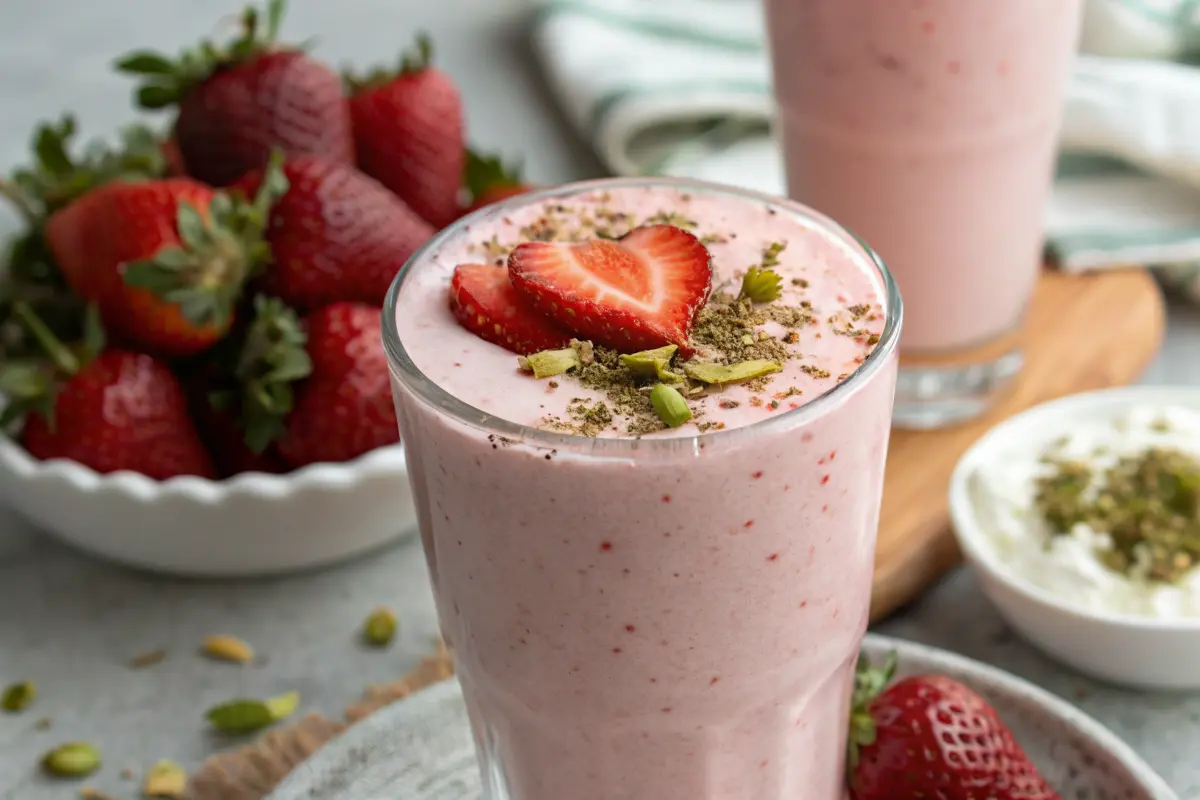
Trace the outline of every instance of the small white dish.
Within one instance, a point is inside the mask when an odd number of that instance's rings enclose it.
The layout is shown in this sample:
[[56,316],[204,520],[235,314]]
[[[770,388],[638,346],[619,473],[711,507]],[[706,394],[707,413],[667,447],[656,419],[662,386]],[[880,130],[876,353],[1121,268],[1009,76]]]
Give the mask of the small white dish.
[[1038,451],[1042,445],[1078,430],[1081,424],[1123,420],[1134,408],[1179,407],[1200,412],[1200,390],[1168,387],[1129,387],[1082,393],[1039,405],[1000,423],[979,440],[961,457],[951,478],[949,493],[950,518],[960,549],[988,597],[1017,632],[1043,651],[1082,673],[1109,682],[1147,689],[1187,690],[1200,688],[1200,618],[1165,618],[1089,608],[1071,603],[1026,578],[1002,559],[984,526],[972,490],[972,480],[985,466]]
[[[377,712],[334,739],[293,772],[266,800],[480,800],[481,791],[462,694],[456,681],[448,680]],[[1099,800],[1176,800],[1177,795],[1132,749],[1099,723],[1061,699],[1022,680],[984,664],[926,646],[881,636],[867,635],[862,650],[876,662],[894,649],[899,657],[899,676],[934,672],[957,679],[984,695],[1061,797]]]
[[187,476],[159,482],[129,471],[103,475],[77,463],[61,459],[38,461],[7,437],[0,436],[0,499],[36,527],[81,550],[135,568],[176,575],[203,577],[240,577],[276,575],[329,565],[373,550],[415,531],[416,519],[403,448],[399,445],[380,448],[344,464],[316,464],[282,475],[247,473],[220,482]]

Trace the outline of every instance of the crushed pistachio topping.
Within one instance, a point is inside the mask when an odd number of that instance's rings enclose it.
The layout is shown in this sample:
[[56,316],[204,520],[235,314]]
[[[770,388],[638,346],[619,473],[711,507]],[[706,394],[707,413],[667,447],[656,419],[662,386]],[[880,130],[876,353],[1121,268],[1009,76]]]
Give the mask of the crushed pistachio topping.
[[666,382],[679,382],[684,380],[684,376],[670,370],[670,364],[678,349],[676,345],[671,344],[651,350],[620,356],[620,363],[638,378],[651,378]]
[[1081,524],[1108,535],[1112,546],[1096,552],[1100,561],[1114,571],[1136,579],[1162,583],[1175,583],[1200,561],[1200,461],[1190,455],[1169,448],[1151,448],[1141,453],[1119,458],[1110,468],[1096,469],[1085,462],[1063,459],[1051,452],[1043,459],[1050,471],[1036,482],[1035,507],[1054,534],[1064,534]]
[[578,369],[581,365],[580,355],[575,348],[569,347],[563,349],[542,351],[525,356],[518,357],[518,365],[523,371],[532,372],[536,380],[561,375],[573,369]]
[[[768,389],[774,374],[782,371],[786,362],[804,358],[799,349],[819,319],[829,319],[834,331],[873,345],[879,340],[863,327],[878,318],[877,308],[865,304],[817,311],[809,300],[795,297],[810,284],[799,276],[788,281],[789,300],[783,301],[786,281],[778,270],[787,242],[766,242],[759,260],[732,282],[718,286],[695,317],[688,343],[694,351],[685,362],[674,344],[626,355],[588,342],[572,341],[570,347],[523,356],[517,361],[520,369],[538,379],[551,378],[546,392],[568,391],[571,385],[586,387],[592,396],[571,398],[564,411],[542,417],[542,429],[591,437],[618,430],[638,437],[690,422],[702,431],[720,429],[722,422],[703,419],[706,398],[728,383],[743,382],[752,391],[777,395],[771,408],[779,408],[779,399],[801,394],[794,386],[782,394]],[[478,241],[473,247],[502,264],[514,247],[523,242],[577,242],[595,238],[618,239],[640,225],[666,224],[690,230],[706,245],[734,241],[738,232],[706,230],[687,211],[686,200],[644,216],[613,209],[611,199],[600,192],[577,204],[567,200],[546,205],[535,219],[511,226],[512,236]],[[814,378],[831,376],[829,372],[808,364],[801,368]],[[674,412],[668,420],[662,413],[665,396]],[[713,408],[734,408],[722,400],[714,401]],[[681,402],[688,418],[682,419]]]
[[782,277],[772,269],[768,269],[752,266],[747,271],[743,278],[740,296],[756,303],[764,303],[771,302],[779,298],[782,293]]
[[686,401],[677,389],[662,383],[653,385],[650,395],[651,403],[660,420],[670,428],[678,427],[689,421],[692,417],[692,413]]
[[728,365],[709,363],[684,364],[684,372],[690,378],[705,384],[723,384],[744,381],[782,371],[782,364],[776,361],[759,359]]

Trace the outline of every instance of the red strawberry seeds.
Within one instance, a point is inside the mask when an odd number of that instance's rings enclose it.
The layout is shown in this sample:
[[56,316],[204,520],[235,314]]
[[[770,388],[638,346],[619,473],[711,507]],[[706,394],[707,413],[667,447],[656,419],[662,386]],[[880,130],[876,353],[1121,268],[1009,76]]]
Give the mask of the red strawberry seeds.
[[569,335],[537,312],[517,293],[510,282],[508,271],[505,267],[483,264],[462,264],[455,269],[451,284],[450,303],[452,312],[461,325],[481,338],[522,355],[566,346],[570,339]]
[[[381,306],[391,281],[410,256],[434,234],[434,230],[392,193],[352,165],[308,155],[288,161],[283,168],[289,187],[287,192],[273,207],[266,235],[273,258],[263,281],[268,289],[302,314],[336,301],[361,302]],[[252,195],[258,191],[262,173],[250,174],[236,185]]]
[[1058,794],[1048,785],[991,706],[970,688],[946,676],[907,677],[870,699],[887,681],[891,668],[880,671],[860,668],[856,683],[855,710],[851,723],[851,788],[854,800],[1030,800],[1061,800]]
[[675,344],[685,358],[692,353],[687,340],[696,316],[710,295],[712,278],[711,257],[707,249],[693,234],[668,224],[639,227],[617,241],[598,240],[569,244],[531,241],[514,248],[507,263],[513,286],[535,309],[578,337],[627,353]]
[[406,202],[416,213],[438,229],[447,225],[459,216],[459,192],[463,179],[465,155],[463,110],[460,93],[450,77],[430,65],[431,49],[427,38],[420,37],[415,53],[405,56],[398,72],[381,72],[361,79],[349,78],[351,93],[349,106],[353,124],[359,166]]

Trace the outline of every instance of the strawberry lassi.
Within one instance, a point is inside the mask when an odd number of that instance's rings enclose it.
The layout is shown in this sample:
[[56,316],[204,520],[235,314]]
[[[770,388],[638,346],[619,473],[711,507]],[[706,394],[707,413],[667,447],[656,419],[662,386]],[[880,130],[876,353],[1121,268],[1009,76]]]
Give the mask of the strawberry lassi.
[[[941,394],[985,392],[1019,361],[1017,334],[1041,265],[1043,211],[1049,192],[1064,91],[1080,25],[1082,0],[765,0],[790,195],[845,223],[877,251],[894,272],[907,307],[897,411],[909,400],[938,401]],[[906,374],[928,365],[937,366],[909,398]],[[957,413],[971,413],[970,403],[959,403]]]
[[830,220],[787,201],[691,182],[612,180],[546,190],[484,209],[443,231],[408,263],[390,293],[383,324],[400,424],[441,626],[457,661],[489,800],[841,800],[849,693],[868,610],[874,549],[895,379],[901,303],[889,276],[870,251]]

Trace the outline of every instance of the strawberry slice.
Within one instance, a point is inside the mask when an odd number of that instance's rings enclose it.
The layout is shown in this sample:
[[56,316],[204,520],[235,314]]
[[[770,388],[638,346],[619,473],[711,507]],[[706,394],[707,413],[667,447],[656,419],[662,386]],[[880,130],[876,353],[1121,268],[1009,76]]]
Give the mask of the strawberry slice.
[[570,341],[570,336],[534,310],[515,290],[510,282],[508,272],[504,267],[474,263],[457,265],[451,281],[450,303],[453,314],[462,326],[483,339],[522,355],[545,350],[565,347]]
[[579,337],[628,353],[674,344],[685,358],[693,353],[687,342],[696,315],[709,296],[712,278],[711,257],[706,247],[691,233],[667,224],[638,227],[617,241],[593,240],[573,244],[538,242],[523,243],[513,250],[507,263],[513,287],[539,311]]

